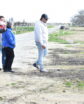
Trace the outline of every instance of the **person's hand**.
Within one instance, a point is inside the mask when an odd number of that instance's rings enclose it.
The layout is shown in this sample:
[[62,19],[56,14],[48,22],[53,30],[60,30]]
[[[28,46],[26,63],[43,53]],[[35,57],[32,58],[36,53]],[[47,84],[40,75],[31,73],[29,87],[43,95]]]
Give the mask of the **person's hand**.
[[46,48],[43,44],[42,47],[44,50]]

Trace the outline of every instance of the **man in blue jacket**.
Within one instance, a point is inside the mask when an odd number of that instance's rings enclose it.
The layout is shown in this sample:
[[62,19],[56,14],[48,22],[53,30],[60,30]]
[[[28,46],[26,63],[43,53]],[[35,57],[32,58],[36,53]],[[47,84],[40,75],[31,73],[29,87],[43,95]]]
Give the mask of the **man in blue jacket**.
[[5,58],[5,63],[3,68],[4,72],[13,72],[11,66],[12,68],[12,64],[14,59],[14,55],[15,41],[15,37],[13,33],[12,32],[12,25],[9,21],[7,24],[7,28],[6,33],[5,31],[2,35],[2,48],[3,46],[2,50],[4,51],[6,59]]

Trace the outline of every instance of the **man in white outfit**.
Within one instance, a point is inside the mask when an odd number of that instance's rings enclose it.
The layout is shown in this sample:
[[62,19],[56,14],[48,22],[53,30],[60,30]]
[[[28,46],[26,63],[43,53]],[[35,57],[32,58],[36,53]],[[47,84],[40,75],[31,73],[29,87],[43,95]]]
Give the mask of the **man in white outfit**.
[[40,21],[38,21],[35,25],[35,42],[38,49],[38,58],[36,62],[37,63],[35,63],[32,65],[40,70],[40,72],[48,72],[48,71],[44,69],[43,60],[45,55],[46,57],[47,53],[47,49],[48,37],[48,32],[47,25],[46,24],[48,20],[48,16],[46,14],[42,14]]

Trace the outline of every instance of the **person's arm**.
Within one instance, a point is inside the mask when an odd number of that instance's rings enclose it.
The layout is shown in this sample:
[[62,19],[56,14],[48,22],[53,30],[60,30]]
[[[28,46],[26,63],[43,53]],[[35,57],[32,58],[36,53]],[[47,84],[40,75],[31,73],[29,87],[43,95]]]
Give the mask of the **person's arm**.
[[35,28],[36,34],[37,39],[38,37],[38,42],[41,44],[42,48],[46,48],[44,44],[43,45],[42,33],[42,29],[40,25],[37,25]]
[[39,41],[41,45],[43,44],[42,39],[42,31],[41,26],[37,24],[35,27],[36,37],[38,39],[38,43]]

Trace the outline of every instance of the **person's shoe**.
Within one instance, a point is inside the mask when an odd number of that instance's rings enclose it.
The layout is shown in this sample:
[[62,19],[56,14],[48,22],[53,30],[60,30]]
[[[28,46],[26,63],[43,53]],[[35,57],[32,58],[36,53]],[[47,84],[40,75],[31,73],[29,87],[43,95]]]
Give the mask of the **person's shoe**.
[[10,70],[4,70],[4,72],[8,72],[15,73],[14,71]]
[[3,72],[8,72],[8,70],[4,70]]
[[48,70],[44,69],[40,69],[40,72],[48,72]]
[[15,73],[15,71],[10,70],[7,72]]
[[1,67],[0,70],[2,70]]
[[35,63],[32,65],[37,68],[38,70],[39,68],[39,66]]

